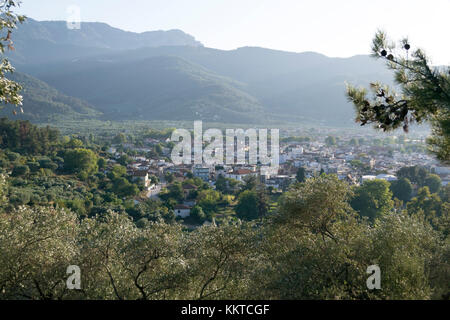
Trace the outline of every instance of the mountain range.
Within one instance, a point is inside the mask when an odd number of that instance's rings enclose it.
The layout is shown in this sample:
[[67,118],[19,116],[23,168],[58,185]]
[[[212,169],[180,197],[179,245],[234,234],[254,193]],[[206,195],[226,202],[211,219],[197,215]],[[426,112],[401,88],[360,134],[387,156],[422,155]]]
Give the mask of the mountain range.
[[[196,120],[247,123],[264,123],[272,120],[313,122],[331,125],[352,125],[354,114],[352,105],[347,102],[345,95],[345,82],[367,86],[370,81],[378,80],[391,83],[392,76],[381,63],[368,56],[356,56],[349,58],[331,58],[315,52],[294,53],[255,47],[246,47],[227,51],[205,47],[193,37],[178,30],[137,33],[123,31],[101,23],[82,23],[80,30],[69,30],[64,22],[56,21],[39,22],[28,18],[13,34],[15,50],[9,53],[9,57],[25,81],[24,101],[25,116],[37,122],[52,117],[55,112],[55,104],[61,107],[57,111],[69,118],[84,116],[113,120],[136,119],[161,120]],[[46,105],[37,103],[36,94],[30,99],[30,87],[52,92],[53,102],[46,110]]]

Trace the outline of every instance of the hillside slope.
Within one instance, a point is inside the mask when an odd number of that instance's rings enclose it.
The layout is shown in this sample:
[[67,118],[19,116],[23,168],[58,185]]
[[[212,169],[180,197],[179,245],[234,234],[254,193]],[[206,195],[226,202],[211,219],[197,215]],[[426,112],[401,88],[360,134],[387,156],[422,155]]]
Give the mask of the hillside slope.
[[124,63],[117,63],[105,61],[93,67],[76,72],[45,76],[43,79],[63,92],[72,96],[81,97],[102,111],[109,119],[142,119],[153,120],[157,119],[188,120],[199,119],[213,121],[235,122],[237,120],[253,123],[256,117],[261,121],[262,107],[256,99],[244,91],[245,86],[238,82],[215,74],[199,66],[177,57],[165,56],[148,58],[143,60]]
[[[60,92],[46,83],[28,75],[16,72],[8,78],[20,83],[24,89],[20,92],[23,97],[23,114],[19,112],[13,118],[27,120],[37,122],[45,122],[57,119],[72,119],[95,118],[102,114],[86,102],[79,99],[65,95]],[[11,116],[13,110],[19,111],[13,106],[5,106],[0,112],[0,116]]]

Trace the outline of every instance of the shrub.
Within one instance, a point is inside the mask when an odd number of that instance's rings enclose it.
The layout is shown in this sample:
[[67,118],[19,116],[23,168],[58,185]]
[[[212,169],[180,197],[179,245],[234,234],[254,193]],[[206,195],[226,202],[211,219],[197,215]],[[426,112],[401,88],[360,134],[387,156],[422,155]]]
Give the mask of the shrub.
[[26,165],[16,165],[13,170],[11,175],[14,177],[23,176],[29,173],[30,171],[29,167]]

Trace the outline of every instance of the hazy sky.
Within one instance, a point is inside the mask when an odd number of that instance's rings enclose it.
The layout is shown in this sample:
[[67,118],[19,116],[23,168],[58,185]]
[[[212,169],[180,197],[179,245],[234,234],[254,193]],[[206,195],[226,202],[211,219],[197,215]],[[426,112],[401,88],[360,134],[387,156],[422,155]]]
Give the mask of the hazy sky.
[[67,8],[72,4],[80,7],[82,21],[100,21],[125,30],[138,32],[156,30],[180,29],[194,36],[206,46],[221,49],[233,49],[244,46],[257,46],[297,52],[314,51],[336,57],[347,57],[352,55],[369,53],[371,40],[375,31],[379,28],[386,30],[394,39],[409,36],[411,43],[425,49],[434,64],[450,64],[450,43],[448,39],[450,30],[450,0],[312,0],[308,1],[300,0],[22,0],[21,12],[36,20],[67,20]]

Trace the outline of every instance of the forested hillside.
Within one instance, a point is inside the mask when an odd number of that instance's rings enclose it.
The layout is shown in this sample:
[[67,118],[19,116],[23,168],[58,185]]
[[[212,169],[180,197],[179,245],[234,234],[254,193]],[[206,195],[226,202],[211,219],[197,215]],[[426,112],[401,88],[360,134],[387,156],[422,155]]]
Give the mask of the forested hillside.
[[80,99],[68,96],[63,94],[54,88],[42,81],[28,75],[16,72],[9,77],[13,80],[19,83],[23,88],[21,94],[23,97],[23,105],[21,110],[10,105],[0,109],[0,116],[7,116],[11,117],[14,111],[16,112],[14,119],[25,119],[37,122],[46,122],[57,121],[63,119],[89,119],[97,117],[101,114],[99,111],[95,110],[93,106]]
[[119,63],[102,62],[88,69],[83,69],[62,75],[44,77],[49,83],[58,87],[63,92],[78,97],[82,97],[103,112],[105,116],[114,119],[144,119],[151,120],[156,119],[187,120],[204,119],[227,122],[234,122],[238,121],[250,123],[263,120],[262,113],[262,107],[258,100],[245,92],[245,85],[233,80],[213,73],[200,66],[177,57],[169,56],[157,56],[138,61]]

